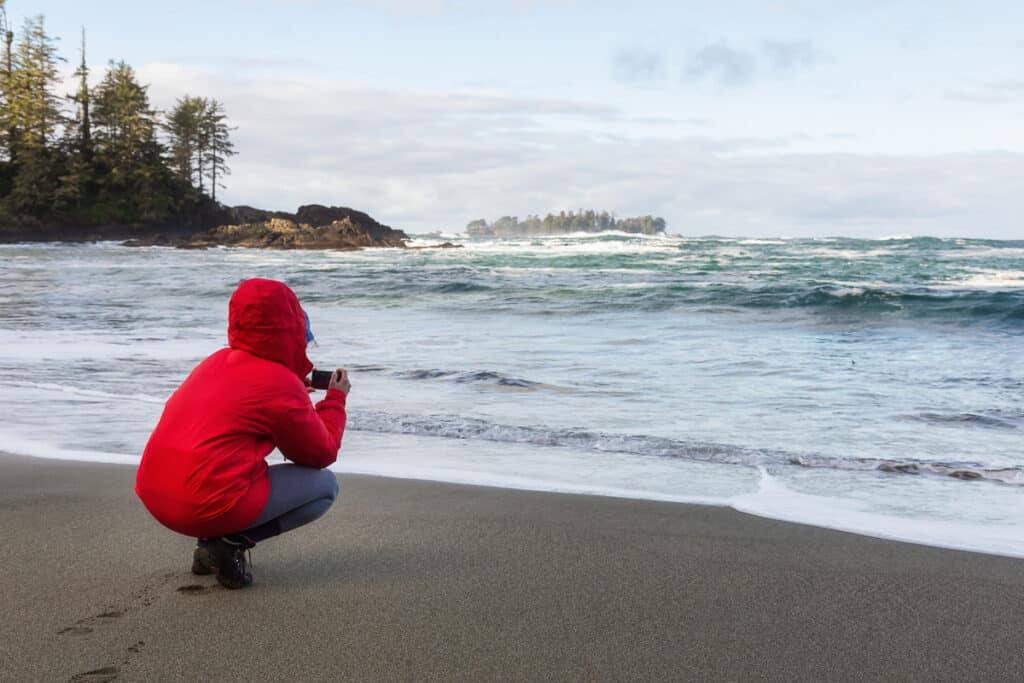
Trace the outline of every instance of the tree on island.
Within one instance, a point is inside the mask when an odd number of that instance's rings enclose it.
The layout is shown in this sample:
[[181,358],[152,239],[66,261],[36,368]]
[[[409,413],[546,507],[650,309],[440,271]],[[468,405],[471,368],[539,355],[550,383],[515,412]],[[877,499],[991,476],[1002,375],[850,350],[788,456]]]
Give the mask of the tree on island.
[[56,39],[46,33],[43,16],[27,19],[18,35],[8,26],[4,0],[0,0],[0,37],[4,40],[0,69],[0,229],[57,226],[95,226],[118,225],[199,227],[225,210],[216,202],[216,190],[225,188],[223,178],[230,173],[227,161],[235,154],[224,104],[214,99],[184,96],[167,117],[154,109],[148,100],[148,86],[140,83],[133,68],[124,61],[110,61],[99,85],[90,89],[84,27],[82,31],[81,60],[74,74],[77,84],[75,92],[62,97],[56,94],[61,84]]
[[10,70],[5,69],[3,80],[4,106],[0,119],[0,126],[7,131],[5,155],[13,171],[4,174],[9,180],[7,204],[14,212],[38,217],[48,211],[57,187],[56,171],[59,161],[53,148],[58,130],[64,123],[61,101],[52,91],[59,82],[59,61],[54,40],[46,34],[42,16],[26,20],[10,55]]
[[202,193],[205,189],[205,182],[208,177],[212,199],[216,199],[217,187],[224,188],[222,178],[230,172],[226,164],[227,159],[235,153],[223,104],[215,99],[185,95],[177,101],[174,108],[168,116],[165,129],[169,136],[170,159],[171,167],[180,178],[196,186]]
[[477,219],[466,225],[466,233],[471,236],[535,236],[585,232],[617,231],[651,235],[664,232],[667,224],[663,218],[648,215],[640,217],[617,219],[606,211],[599,212],[580,209],[578,213],[562,211],[557,215],[548,213],[543,219],[538,216],[529,216],[521,223],[516,216],[504,216],[489,224],[485,219]]

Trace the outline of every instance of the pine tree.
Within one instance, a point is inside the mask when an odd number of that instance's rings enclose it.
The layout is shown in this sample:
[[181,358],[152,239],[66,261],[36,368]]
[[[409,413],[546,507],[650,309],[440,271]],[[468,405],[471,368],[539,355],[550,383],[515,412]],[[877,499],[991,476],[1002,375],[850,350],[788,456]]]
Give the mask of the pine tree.
[[77,105],[75,114],[74,125],[67,126],[61,146],[66,163],[59,178],[59,185],[55,198],[55,210],[59,212],[78,214],[94,191],[94,169],[92,164],[94,152],[91,133],[90,96],[88,80],[89,71],[86,59],[85,27],[82,27],[81,60],[74,74],[79,80],[78,91],[66,97]]
[[201,192],[205,192],[206,180],[209,179],[210,194],[215,201],[217,188],[224,188],[223,177],[231,173],[226,160],[235,154],[234,146],[230,139],[231,128],[228,124],[223,104],[216,100],[186,95],[178,100],[164,127],[170,137],[170,164],[178,177],[190,183]]
[[222,103],[215,99],[210,99],[207,103],[203,118],[203,139],[206,143],[208,165],[210,181],[211,197],[215,201],[218,187],[225,188],[221,178],[231,173],[227,163],[228,158],[235,155],[234,146],[230,139],[230,128],[227,124],[227,117]]
[[178,99],[173,109],[167,117],[164,128],[169,137],[169,161],[173,172],[183,181],[197,188],[202,186],[202,170],[204,162],[204,141],[201,136],[204,113],[208,106],[207,99],[186,95]]
[[128,222],[164,220],[172,208],[170,173],[163,162],[162,149],[156,138],[157,115],[150,105],[146,87],[139,83],[131,66],[122,61],[111,64],[94,94],[92,112],[93,135],[97,159],[106,172],[102,189],[107,219]]
[[65,122],[61,100],[55,93],[55,88],[59,83],[59,61],[54,38],[45,33],[44,19],[41,15],[25,21],[23,31],[12,55],[5,110],[9,130],[15,130],[13,157],[25,147],[44,147],[55,141],[57,129]]
[[14,33],[9,24],[4,6],[6,0],[0,0],[0,37],[3,41],[2,68],[0,72],[0,126],[3,130],[2,152],[4,158],[10,160],[15,142],[15,133],[11,126],[10,118],[8,114],[11,98],[13,67],[13,53],[12,48],[14,37]]
[[65,121],[60,98],[53,92],[59,81],[58,62],[55,40],[46,34],[43,16],[25,20],[22,33],[12,54],[10,73],[6,76],[5,101],[3,126],[9,133],[9,154],[15,175],[7,201],[8,206],[15,214],[44,218],[50,213],[57,187],[57,178],[60,159],[51,146]]
[[86,160],[91,159],[93,153],[92,144],[90,109],[90,94],[88,82],[89,70],[86,59],[85,27],[82,27],[81,46],[81,61],[73,75],[79,79],[79,86],[77,92],[73,95],[67,96],[77,105],[76,118],[76,129],[79,154]]

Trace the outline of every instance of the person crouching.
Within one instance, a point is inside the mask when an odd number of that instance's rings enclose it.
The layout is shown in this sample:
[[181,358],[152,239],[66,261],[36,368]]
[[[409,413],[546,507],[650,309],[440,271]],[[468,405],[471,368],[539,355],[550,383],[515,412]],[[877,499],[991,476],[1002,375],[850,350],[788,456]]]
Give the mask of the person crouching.
[[[142,455],[134,491],[156,520],[173,531],[197,538],[192,570],[196,574],[214,573],[219,584],[235,590],[252,584],[244,552],[259,542],[321,518],[338,496],[337,478],[326,468],[336,461],[346,422],[346,402],[351,386],[344,368],[334,372],[324,398],[314,406],[310,400],[308,375],[313,366],[305,352],[312,336],[306,315],[293,291],[280,281],[255,278],[243,281],[230,298],[228,320],[228,347],[215,352],[200,363],[170,397]],[[268,466],[265,459],[276,447],[291,462]]]

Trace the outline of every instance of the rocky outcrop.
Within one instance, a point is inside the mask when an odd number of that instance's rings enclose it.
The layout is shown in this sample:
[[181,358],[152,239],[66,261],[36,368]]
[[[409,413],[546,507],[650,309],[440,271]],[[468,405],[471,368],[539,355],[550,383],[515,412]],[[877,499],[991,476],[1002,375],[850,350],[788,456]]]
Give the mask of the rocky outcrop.
[[300,206],[295,214],[266,211],[245,206],[230,208],[230,216],[237,222],[218,226],[183,239],[171,240],[158,236],[151,240],[136,240],[126,243],[130,246],[171,245],[183,248],[201,248],[215,246],[229,246],[278,249],[328,249],[347,250],[368,247],[404,247],[408,236],[403,232],[377,222],[367,214],[345,207],[330,207],[319,205]]

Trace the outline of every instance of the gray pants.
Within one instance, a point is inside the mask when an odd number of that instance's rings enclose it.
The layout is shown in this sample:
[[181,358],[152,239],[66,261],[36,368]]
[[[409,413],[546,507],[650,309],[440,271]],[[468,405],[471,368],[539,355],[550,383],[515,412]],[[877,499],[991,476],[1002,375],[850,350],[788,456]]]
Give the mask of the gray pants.
[[315,469],[289,463],[272,465],[267,469],[270,482],[270,494],[264,508],[253,524],[247,529],[238,534],[253,543],[259,542],[309,523],[324,515],[338,496],[338,483],[335,474],[328,470]]

